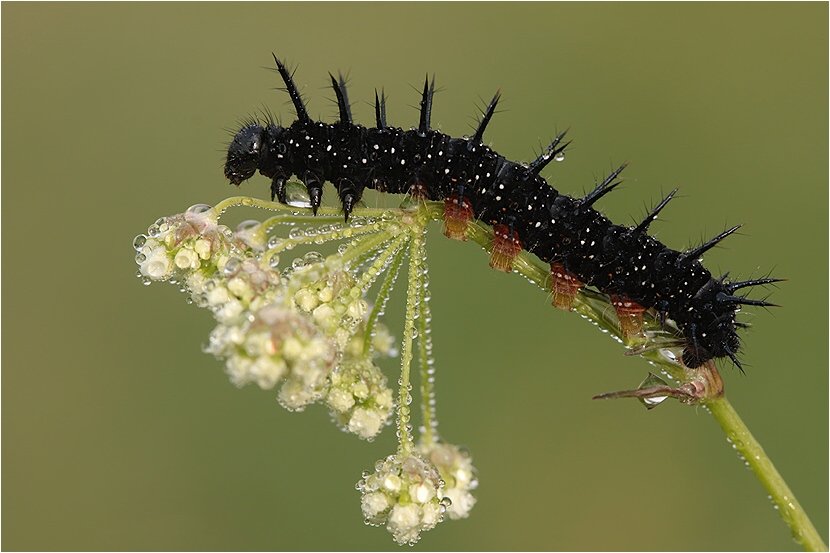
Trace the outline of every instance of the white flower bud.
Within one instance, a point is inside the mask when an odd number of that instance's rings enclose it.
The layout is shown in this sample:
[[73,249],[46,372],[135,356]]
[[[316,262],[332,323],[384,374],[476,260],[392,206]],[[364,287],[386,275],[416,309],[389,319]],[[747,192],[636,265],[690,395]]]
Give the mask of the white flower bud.
[[327,401],[328,405],[335,411],[342,413],[352,408],[355,403],[354,397],[344,390],[337,388],[333,388],[328,392]]
[[385,420],[378,411],[359,407],[355,409],[348,424],[348,430],[364,439],[372,438],[379,433]]
[[209,306],[219,306],[229,301],[230,297],[228,290],[225,286],[214,286],[213,289],[207,292],[206,296]]
[[179,269],[186,270],[195,269],[199,267],[199,257],[194,251],[186,248],[181,248],[174,258],[174,263]]
[[298,291],[294,296],[294,301],[300,309],[306,312],[311,312],[320,304],[315,294],[309,290],[304,288]]
[[195,242],[193,247],[194,251],[201,259],[206,260],[210,258],[211,248],[211,244],[207,240],[200,238]]
[[172,267],[166,249],[162,247],[157,247],[147,257],[145,261],[140,266],[140,270],[141,274],[150,278],[157,280],[162,279],[169,275]]
[[382,512],[388,509],[390,505],[386,495],[379,492],[363,495],[361,502],[361,507],[364,517],[368,519],[374,518]]

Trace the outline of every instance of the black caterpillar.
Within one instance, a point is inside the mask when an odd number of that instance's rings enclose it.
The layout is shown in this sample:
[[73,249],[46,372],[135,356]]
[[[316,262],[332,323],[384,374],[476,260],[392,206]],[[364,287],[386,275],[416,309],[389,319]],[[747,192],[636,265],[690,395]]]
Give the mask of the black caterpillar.
[[585,284],[641,309],[654,308],[663,320],[671,317],[684,333],[685,345],[682,357],[684,364],[693,369],[714,358],[729,357],[741,369],[736,353],[741,345],[735,328],[748,326],[734,319],[741,305],[772,306],[767,302],[733,294],[741,288],[772,283],[780,279],[765,278],[733,282],[715,277],[699,262],[701,255],[740,227],[732,227],[700,246],[683,253],[669,248],[647,234],[647,229],[677,191],[670,192],[636,228],[614,224],[591,206],[620,183],[617,178],[626,165],[617,168],[586,196],[577,199],[553,189],[539,174],[549,162],[564,151],[563,132],[529,165],[506,160],[481,141],[501,95],[497,93],[484,111],[473,137],[457,139],[429,128],[435,83],[424,82],[418,128],[406,131],[386,124],[385,96],[375,94],[376,127],[368,128],[353,123],[344,80],[330,76],[339,109],[339,121],[329,124],[312,120],[286,66],[273,56],[297,114],[297,120],[288,127],[247,123],[230,143],[224,173],[235,186],[258,172],[271,179],[271,198],[286,203],[286,179],[295,174],[306,186],[314,213],[320,205],[324,180],[335,184],[347,220],[366,187],[391,193],[409,193],[433,200],[445,200],[448,212],[465,212],[496,228],[516,251],[522,247],[551,265],[554,278],[576,288]]

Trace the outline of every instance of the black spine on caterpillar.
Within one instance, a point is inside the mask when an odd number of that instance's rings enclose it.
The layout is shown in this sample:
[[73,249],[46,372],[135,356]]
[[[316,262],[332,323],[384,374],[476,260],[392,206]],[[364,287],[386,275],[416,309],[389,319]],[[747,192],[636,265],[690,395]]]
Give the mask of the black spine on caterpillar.
[[558,192],[538,173],[565,149],[562,132],[534,162],[524,165],[505,159],[482,142],[483,133],[500,99],[498,92],[483,113],[475,134],[469,138],[454,138],[429,128],[435,82],[425,81],[418,129],[406,130],[386,125],[385,97],[375,97],[376,126],[370,129],[353,123],[343,80],[330,75],[340,114],[339,121],[331,124],[311,120],[289,70],[274,56],[277,66],[298,116],[290,126],[247,124],[237,133],[229,147],[224,175],[236,186],[257,172],[272,179],[271,198],[286,203],[285,181],[294,174],[306,185],[315,214],[321,202],[324,181],[335,184],[346,220],[366,188],[392,193],[418,193],[431,200],[443,200],[456,193],[470,201],[474,217],[490,225],[507,224],[519,237],[524,248],[548,263],[558,263],[583,283],[606,293],[622,296],[675,321],[684,334],[686,344],[682,355],[685,366],[696,368],[713,358],[728,357],[740,368],[736,354],[740,347],[735,316],[741,305],[770,306],[774,304],[733,294],[737,289],[779,281],[771,278],[733,282],[715,277],[700,263],[701,255],[740,227],[733,227],[700,246],[684,253],[669,248],[647,234],[648,227],[677,191],[670,192],[636,228],[614,224],[591,206],[620,183],[617,178],[626,165],[616,169],[585,197],[575,198]]

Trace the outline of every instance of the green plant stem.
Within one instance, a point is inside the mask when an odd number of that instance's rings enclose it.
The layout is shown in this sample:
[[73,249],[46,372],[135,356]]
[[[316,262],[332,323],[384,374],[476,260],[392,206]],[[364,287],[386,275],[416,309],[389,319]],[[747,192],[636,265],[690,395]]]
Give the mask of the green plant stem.
[[[753,472],[768,492],[796,541],[807,551],[828,551],[827,546],[785,482],[767,455],[722,393],[712,396],[701,402],[708,407],[740,454],[745,458]],[[575,310],[605,330],[621,339],[619,328],[613,316],[614,310],[609,308],[602,309],[599,296],[591,292],[581,290],[576,299]],[[549,292],[547,283],[548,271],[542,267],[531,257],[521,252],[514,263],[513,269],[541,288]],[[682,384],[695,375],[695,371],[669,361],[657,351],[647,351],[642,356],[663,369]],[[484,248],[490,250],[492,242],[492,231],[479,223],[470,225],[467,236]]]
[[438,423],[435,408],[435,393],[431,338],[429,332],[429,322],[431,318],[431,314],[427,297],[427,290],[423,286],[421,293],[418,347],[419,345],[419,356],[421,395],[421,406],[424,432],[422,438],[425,443],[434,443],[438,440],[437,429]]
[[413,356],[413,335],[415,331],[415,312],[418,306],[423,279],[420,269],[422,260],[423,232],[424,227],[420,218],[416,218],[410,229],[411,239],[409,253],[410,257],[405,320],[402,353],[401,352],[402,364],[397,410],[397,420],[399,443],[399,453],[405,456],[413,452],[414,446],[410,425],[411,417],[411,363]]
[[384,310],[394,283],[397,278],[398,274],[405,252],[405,248],[400,248],[396,253],[389,268],[376,298],[375,303],[366,322],[366,332],[363,349],[364,355],[369,355],[372,349],[372,342],[376,331],[378,320]]
[[770,495],[780,514],[790,529],[794,539],[807,551],[827,551],[828,549],[807,515],[760,445],[743,422],[727,399],[722,396],[704,403],[710,410],[727,435],[737,452],[744,457],[752,470]]
[[[306,215],[296,215],[299,221],[314,222],[316,217],[327,216],[335,216],[339,218],[343,217],[343,213],[341,208],[328,207],[323,206],[319,207],[316,216],[312,214],[310,208],[295,207],[279,203],[246,196],[227,197],[212,208],[218,215],[231,207],[238,206],[254,207],[274,211],[284,211],[301,213],[305,211]],[[389,214],[392,210],[384,208],[367,208],[363,207],[358,209],[353,212],[353,216],[378,217]]]

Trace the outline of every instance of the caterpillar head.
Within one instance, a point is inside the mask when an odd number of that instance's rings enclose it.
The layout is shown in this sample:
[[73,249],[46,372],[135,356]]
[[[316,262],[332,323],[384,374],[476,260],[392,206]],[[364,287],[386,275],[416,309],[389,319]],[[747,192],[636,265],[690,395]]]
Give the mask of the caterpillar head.
[[230,180],[231,184],[238,185],[252,176],[260,166],[264,148],[265,130],[260,124],[250,124],[243,127],[234,137],[229,147],[224,172],[226,177]]

